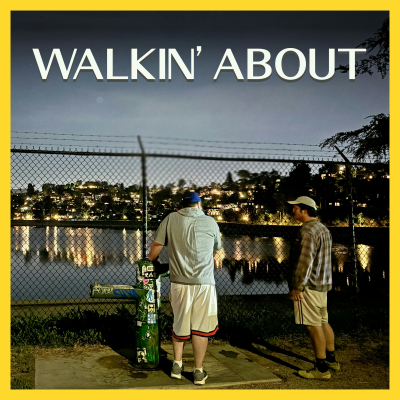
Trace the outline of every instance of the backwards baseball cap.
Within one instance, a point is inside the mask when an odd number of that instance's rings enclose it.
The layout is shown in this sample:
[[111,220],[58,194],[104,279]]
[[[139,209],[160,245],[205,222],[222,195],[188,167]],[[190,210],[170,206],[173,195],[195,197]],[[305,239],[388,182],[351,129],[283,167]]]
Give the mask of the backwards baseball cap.
[[296,199],[297,200],[292,201],[288,201],[289,204],[303,204],[313,208],[317,211],[317,207],[315,201],[309,197],[305,196],[301,196]]
[[195,192],[191,192],[187,194],[182,200],[183,201],[190,203],[200,202],[201,201],[201,197]]

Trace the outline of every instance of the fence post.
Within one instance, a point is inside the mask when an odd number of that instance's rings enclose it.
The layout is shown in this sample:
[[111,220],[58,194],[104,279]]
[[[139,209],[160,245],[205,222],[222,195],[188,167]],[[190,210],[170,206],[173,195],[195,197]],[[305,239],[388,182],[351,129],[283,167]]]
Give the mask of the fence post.
[[358,272],[356,254],[356,242],[354,224],[353,199],[352,192],[352,167],[350,162],[344,154],[339,148],[334,146],[344,159],[346,164],[346,187],[348,203],[349,223],[351,242],[350,251],[353,268],[351,273],[353,285],[353,299],[354,313],[355,325],[357,329],[360,327],[359,298],[358,276]]
[[146,156],[145,152],[140,136],[138,136],[138,139],[141,150],[142,156],[141,154],[142,170],[142,224],[143,222],[142,229],[142,258],[145,258],[147,255],[147,219],[148,214],[147,205],[147,183],[146,160]]

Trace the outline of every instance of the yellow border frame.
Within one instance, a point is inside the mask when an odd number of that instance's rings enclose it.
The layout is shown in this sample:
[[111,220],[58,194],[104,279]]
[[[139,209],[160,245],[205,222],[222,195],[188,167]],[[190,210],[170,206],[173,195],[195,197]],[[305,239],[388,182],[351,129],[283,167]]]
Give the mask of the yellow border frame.
[[[0,206],[4,216],[0,232],[1,253],[6,255],[2,268],[2,281],[6,284],[1,293],[0,302],[2,310],[1,350],[2,358],[1,364],[0,387],[5,398],[45,398],[78,396],[83,399],[93,395],[97,398],[148,396],[175,398],[179,396],[189,396],[195,400],[201,399],[205,396],[241,397],[247,395],[258,398],[269,396],[276,396],[287,398],[294,396],[326,396],[334,398],[341,396],[348,398],[355,395],[368,399],[376,396],[393,397],[399,388],[398,379],[399,364],[396,359],[399,354],[399,346],[395,340],[390,345],[390,389],[386,391],[367,390],[357,391],[342,390],[338,391],[307,390],[299,392],[293,391],[274,391],[256,390],[248,391],[204,390],[178,391],[98,391],[76,390],[70,391],[10,390],[10,287],[10,241],[9,220],[10,198],[9,194],[10,182],[10,127],[10,11],[15,10],[192,10],[289,10],[297,11],[314,10],[332,11],[337,10],[377,10],[390,11],[391,46],[390,109],[394,109],[398,103],[398,97],[393,89],[398,88],[398,57],[399,5],[392,1],[373,2],[369,0],[359,3],[340,0],[330,4],[313,1],[301,4],[292,0],[286,1],[283,6],[277,2],[273,3],[257,0],[251,0],[244,2],[221,0],[213,1],[207,0],[190,2],[179,0],[171,0],[168,4],[157,0],[150,3],[135,3],[124,0],[113,4],[103,1],[80,1],[72,0],[67,3],[40,0],[35,2],[23,0],[1,5],[1,32],[3,55],[0,69],[2,78],[2,119],[3,133],[0,137],[0,161],[3,183],[1,187]],[[397,338],[399,333],[396,307],[398,303],[392,294],[390,299],[391,319],[391,337]],[[391,198],[395,198],[398,181],[399,160],[392,156],[391,169]],[[399,146],[396,129],[399,124],[395,113],[391,118],[391,154],[396,154]],[[395,238],[399,237],[399,228],[396,224],[399,220],[397,208],[393,207],[391,211],[392,232],[389,244],[395,245]],[[400,259],[396,252],[391,252],[391,275],[390,289],[394,288],[394,282],[398,281],[399,274],[394,267]]]

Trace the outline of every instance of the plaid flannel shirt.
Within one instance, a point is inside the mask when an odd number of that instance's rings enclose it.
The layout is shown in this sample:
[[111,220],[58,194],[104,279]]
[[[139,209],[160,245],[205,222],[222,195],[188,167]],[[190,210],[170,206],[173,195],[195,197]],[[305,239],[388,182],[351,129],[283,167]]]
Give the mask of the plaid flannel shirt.
[[323,224],[316,219],[312,219],[304,223],[300,231],[297,241],[297,257],[291,283],[291,290],[302,291],[305,285],[316,291],[323,292],[329,291],[332,287],[332,272],[331,259],[332,241],[330,232]]

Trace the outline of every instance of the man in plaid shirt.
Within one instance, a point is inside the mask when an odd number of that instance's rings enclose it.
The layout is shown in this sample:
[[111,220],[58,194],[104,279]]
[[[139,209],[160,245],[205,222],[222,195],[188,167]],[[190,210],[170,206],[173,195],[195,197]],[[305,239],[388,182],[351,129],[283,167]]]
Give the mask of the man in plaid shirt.
[[328,322],[327,303],[327,293],[332,287],[332,276],[331,257],[332,241],[330,231],[316,219],[316,205],[314,200],[306,196],[302,196],[293,201],[288,201],[293,207],[294,218],[303,224],[294,249],[296,261],[291,282],[289,281],[290,295],[294,302],[295,323],[306,325],[309,334],[316,359],[315,369],[307,371],[303,370],[297,371],[300,376],[307,379],[331,379],[331,371],[340,372],[340,365],[335,358],[334,332]]

